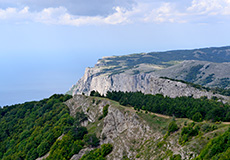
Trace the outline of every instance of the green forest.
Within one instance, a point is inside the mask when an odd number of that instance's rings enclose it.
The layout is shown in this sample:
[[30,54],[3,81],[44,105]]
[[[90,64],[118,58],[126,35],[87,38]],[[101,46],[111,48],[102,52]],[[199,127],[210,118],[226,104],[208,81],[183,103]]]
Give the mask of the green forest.
[[201,152],[200,155],[194,160],[229,160],[230,154],[230,127],[227,131],[219,136],[218,136],[211,140],[209,142],[204,148]]
[[[147,94],[146,95],[140,92],[133,92],[109,91],[105,97],[115,101],[116,101],[125,106],[133,106],[137,110],[144,110],[156,113],[172,116],[179,118],[188,118],[197,121],[210,120],[214,122],[219,121],[230,121],[230,107],[228,104],[224,104],[213,99],[209,100],[206,96],[198,99],[194,99],[193,97],[187,97],[183,96],[183,97],[172,98],[159,94],[155,95]],[[98,92],[93,91],[90,95],[94,95],[98,96]]]
[[[49,152],[49,156],[45,159],[50,160],[59,159],[61,160],[70,159],[73,155],[78,153],[84,146],[97,147],[100,141],[95,134],[88,134],[86,127],[79,126],[81,121],[87,120],[87,116],[82,112],[77,112],[75,117],[70,116],[68,107],[63,102],[73,97],[69,95],[59,95],[55,94],[49,98],[39,101],[27,102],[23,104],[19,104],[5,107],[0,109],[0,159],[5,160],[32,160],[43,156]],[[102,149],[100,149],[101,154],[101,158],[104,158],[112,149],[111,145],[104,145]]]
[[[112,152],[113,148],[112,144],[104,144],[100,146],[100,140],[95,133],[87,130],[87,128],[80,125],[80,123],[88,119],[87,115],[81,111],[76,112],[74,117],[70,116],[68,107],[63,103],[73,96],[67,95],[55,94],[49,98],[38,101],[29,102],[5,107],[0,109],[0,159],[5,160],[33,160],[48,154],[46,160],[57,160],[55,159],[65,160],[69,159],[75,154],[86,147],[90,148],[94,148],[81,157],[81,160],[105,160],[107,155]],[[175,119],[168,124],[167,132],[165,138],[178,134],[178,142],[182,147],[195,138],[218,129],[218,124],[202,122],[203,120],[207,120],[215,122],[220,121],[229,121],[230,116],[229,105],[217,101],[213,99],[210,100],[205,97],[199,99],[195,99],[191,97],[185,97],[169,98],[159,94],[155,95],[146,95],[140,92],[119,92],[113,91],[107,93],[106,98],[117,101],[122,105],[129,107],[133,106],[136,111],[146,110],[146,115],[150,112],[158,113],[172,116],[180,118],[188,118],[196,122],[190,122],[180,126]],[[230,129],[226,130],[219,134],[214,135],[207,143],[195,160],[217,160],[215,159],[226,160],[230,155]],[[109,104],[102,107],[102,112],[98,119],[99,120],[107,117]],[[102,96],[96,91],[92,91],[90,96]],[[169,159],[181,159],[180,155],[173,155]]]

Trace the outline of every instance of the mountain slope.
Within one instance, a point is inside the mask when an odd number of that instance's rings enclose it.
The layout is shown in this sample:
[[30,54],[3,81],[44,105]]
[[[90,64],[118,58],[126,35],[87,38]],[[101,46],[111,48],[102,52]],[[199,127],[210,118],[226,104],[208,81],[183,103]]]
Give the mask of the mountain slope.
[[[119,160],[126,159],[175,159],[173,158],[189,159],[197,157],[203,148],[202,156],[205,154],[206,144],[212,145],[210,140],[217,136],[215,140],[224,133],[224,136],[229,135],[228,128],[230,126],[221,123],[199,122],[195,123],[188,119],[184,118],[175,118],[168,116],[151,113],[152,112],[137,111],[132,107],[125,107],[114,101],[105,98],[77,95],[62,104],[66,100],[71,97],[65,97],[61,95],[56,95],[48,99],[37,102],[33,102],[12,106],[6,107],[0,110],[1,136],[0,147],[1,145],[1,159],[35,159],[44,155],[49,159],[66,159],[77,160],[83,158],[80,160],[91,159],[95,159],[95,156],[100,156],[101,159]],[[176,125],[176,128],[170,128],[171,124]],[[221,149],[218,154],[223,152]],[[25,110],[27,114],[23,114]]]
[[[141,91],[145,93],[150,93],[152,94],[161,93],[165,95],[173,97],[178,96],[183,96],[200,95],[196,92],[194,93],[191,88],[186,90],[187,86],[183,86],[183,95],[181,91],[181,87],[177,87],[177,85],[181,86],[183,85],[172,82],[165,82],[158,77],[166,77],[188,81],[208,87],[215,87],[230,88],[230,47],[221,47],[219,48],[208,48],[192,50],[182,50],[162,52],[158,52],[134,54],[123,56],[104,57],[103,59],[99,59],[96,65],[92,68],[86,68],[84,76],[72,87],[68,93],[73,95],[76,94],[86,93],[88,96],[91,90],[96,90],[105,95],[107,91],[115,90],[128,91]],[[174,85],[174,87],[169,86],[167,83]],[[175,93],[167,93],[167,92],[177,91]],[[202,96],[206,96],[206,93],[203,93]]]
[[[179,128],[176,132],[167,133],[169,124],[173,121],[172,117],[161,115],[156,115],[150,112],[146,113],[136,111],[131,107],[125,107],[113,101],[104,98],[94,97],[89,97],[80,95],[76,95],[73,99],[71,99],[66,103],[70,109],[72,115],[82,110],[89,118],[88,121],[84,122],[88,129],[89,133],[95,133],[101,140],[101,144],[105,143],[109,143],[113,145],[113,151],[108,155],[107,159],[140,159],[140,160],[147,159],[151,160],[154,159],[169,159],[176,155],[181,157],[181,159],[189,159],[194,158],[199,155],[202,148],[210,141],[208,140],[223,133],[228,130],[228,126],[223,124],[215,124],[207,122],[197,122],[192,128],[200,128],[199,130],[200,134],[192,135],[184,142],[179,142],[182,137],[182,130],[187,127],[193,125],[191,120],[187,119],[176,119],[176,123]],[[108,112],[106,116],[100,119],[100,116],[103,115],[103,107],[109,104]]]
[[198,61],[193,60],[189,61],[184,61],[179,64],[169,67],[168,68],[156,71],[155,74],[159,76],[172,78],[175,79],[185,80],[185,81],[194,83],[202,85],[208,87],[212,87],[229,88],[230,86],[230,63],[228,62],[220,63],[216,63],[204,61]]

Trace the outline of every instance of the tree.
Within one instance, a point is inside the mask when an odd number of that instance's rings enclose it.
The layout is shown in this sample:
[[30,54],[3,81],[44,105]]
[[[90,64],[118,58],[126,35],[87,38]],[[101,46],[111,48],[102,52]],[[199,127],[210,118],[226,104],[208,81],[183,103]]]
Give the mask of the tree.
[[169,134],[178,130],[179,129],[175,121],[174,120],[170,122],[168,126],[168,132]]
[[108,113],[108,111],[109,105],[107,103],[107,105],[103,107],[103,117],[106,117]]
[[196,122],[202,122],[203,121],[203,117],[200,112],[196,112],[192,117],[192,120]]

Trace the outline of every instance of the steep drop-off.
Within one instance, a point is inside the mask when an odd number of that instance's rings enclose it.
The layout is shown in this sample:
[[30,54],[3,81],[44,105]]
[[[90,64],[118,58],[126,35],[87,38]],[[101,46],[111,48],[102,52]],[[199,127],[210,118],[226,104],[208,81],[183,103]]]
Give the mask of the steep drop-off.
[[229,71],[230,63],[230,51],[229,47],[221,47],[219,48],[208,48],[193,50],[183,50],[163,52],[144,53],[121,56],[105,57],[99,60],[93,68],[86,68],[84,76],[72,87],[68,93],[73,95],[84,93],[88,95],[92,90],[96,90],[103,94],[113,90],[119,91],[140,91],[144,93],[156,94],[158,93],[172,97],[183,96],[193,96],[196,98],[203,96],[210,98],[213,96],[220,97],[219,95],[214,95],[210,92],[202,91],[194,88],[184,83],[162,79],[159,77],[166,77],[183,80],[209,87],[213,87],[230,88],[230,69]]

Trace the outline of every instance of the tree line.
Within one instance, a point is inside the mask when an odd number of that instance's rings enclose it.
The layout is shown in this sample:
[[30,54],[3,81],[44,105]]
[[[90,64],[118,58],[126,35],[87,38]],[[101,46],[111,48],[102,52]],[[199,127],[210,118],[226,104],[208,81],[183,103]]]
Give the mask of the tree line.
[[[173,98],[159,94],[154,95],[148,94],[144,94],[140,92],[131,92],[111,91],[107,91],[106,98],[116,101],[125,106],[133,106],[137,110],[143,110],[166,115],[173,116],[180,118],[188,118],[197,121],[209,120],[216,121],[230,121],[230,108],[228,104],[224,104],[215,100],[211,99],[210,101],[207,97],[202,97],[198,99],[194,99],[193,97],[185,97],[185,96]],[[96,91],[92,91],[92,96],[102,96]]]

